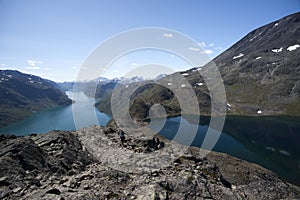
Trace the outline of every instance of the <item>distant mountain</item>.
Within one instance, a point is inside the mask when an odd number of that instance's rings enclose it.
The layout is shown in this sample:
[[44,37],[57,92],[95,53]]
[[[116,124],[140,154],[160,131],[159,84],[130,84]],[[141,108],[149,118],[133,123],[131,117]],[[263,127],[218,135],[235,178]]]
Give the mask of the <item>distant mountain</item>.
[[16,122],[28,116],[37,111],[55,106],[62,105],[67,105],[71,104],[71,100],[59,89],[60,87],[54,82],[41,78],[40,77],[22,73],[18,71],[10,70],[0,70],[0,127]]
[[64,92],[67,91],[73,90],[74,84],[74,82],[72,81],[68,82],[70,81],[66,81],[64,82],[57,82],[58,87],[59,85],[60,90]]
[[[227,50],[213,60],[218,68],[223,79],[226,91],[228,114],[241,115],[300,115],[300,13],[296,13],[261,27],[251,32]],[[147,84],[140,87],[138,91],[133,96],[131,108],[131,115],[135,118],[147,118],[150,106],[157,103],[162,104],[165,108],[168,115],[180,115],[180,106],[176,97],[168,88],[155,84]],[[212,63],[208,63],[200,69],[196,68],[166,76],[157,82],[174,82],[179,74],[183,75],[189,82],[192,86],[198,98],[201,114],[210,115],[211,99],[204,80],[197,71],[199,70],[210,71]],[[100,102],[97,106],[108,113],[111,111],[106,107],[101,107],[101,104],[107,105],[107,102]],[[190,103],[188,98],[186,98],[186,103]],[[178,89],[184,90],[183,87]]]
[[159,80],[167,76],[167,74],[162,74],[158,75],[155,79],[155,80]]
[[[73,89],[76,84],[76,90],[84,92],[87,96],[98,99],[103,97],[105,96],[112,91],[117,83],[121,84],[125,86],[134,83],[138,83],[143,82],[149,80],[142,77],[136,76],[129,78],[121,77],[110,79],[104,77],[100,77],[93,80],[85,81],[81,81],[65,82],[57,83],[58,87],[63,91],[73,90]],[[155,80],[159,80],[166,75],[161,75],[157,77],[156,76]],[[94,89],[96,86],[96,92]]]

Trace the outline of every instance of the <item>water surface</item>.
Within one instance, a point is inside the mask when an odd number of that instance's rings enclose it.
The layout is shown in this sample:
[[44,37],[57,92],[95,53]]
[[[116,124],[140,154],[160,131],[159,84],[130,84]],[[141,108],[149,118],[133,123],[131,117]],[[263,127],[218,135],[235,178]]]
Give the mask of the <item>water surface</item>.
[[[84,93],[78,93],[74,94],[69,91],[65,93],[72,99],[75,94],[76,96],[76,102],[72,105],[67,106],[63,106],[45,110],[38,112],[27,118],[19,122],[5,127],[0,129],[0,134],[6,134],[25,135],[33,133],[46,133],[53,130],[74,130],[98,123],[101,125],[105,126],[110,119],[111,118],[107,115],[98,111],[99,110],[94,108],[95,100],[87,97]],[[76,115],[78,121],[81,123],[77,123],[77,126],[75,126],[73,113],[72,108],[76,106],[76,112],[81,114]],[[94,112],[99,122],[95,122],[92,117],[89,116],[90,112]]]
[[[300,186],[300,117],[255,117],[233,116],[227,116],[223,130],[218,141],[212,150],[216,151],[226,153],[236,157],[256,163],[275,172],[283,178]],[[22,121],[0,129],[0,133],[20,135],[25,135],[33,133],[46,133],[52,130],[76,130],[76,128],[82,128],[94,124],[106,125],[110,118],[109,116],[98,111],[94,106],[95,100],[86,96],[82,93],[77,93],[67,92],[68,95],[71,99],[76,94],[76,101],[73,105],[40,111]],[[201,117],[200,124],[195,124],[194,120],[196,116],[185,117],[178,117],[168,118],[160,134],[169,139],[173,139],[177,131],[181,120],[183,125],[183,136],[177,138],[180,142],[184,144],[187,137],[193,130],[198,130],[191,145],[201,147],[204,138],[207,132],[210,119],[207,117]],[[72,108],[76,107],[76,114],[77,126],[75,126]],[[96,114],[96,123],[93,115]]]
[[[236,157],[256,163],[275,172],[284,179],[297,184],[300,185],[300,117],[271,116],[265,117],[228,116],[227,116],[223,130],[218,141],[212,150],[229,154]],[[179,117],[169,118],[160,133],[160,134],[169,139],[173,139],[178,129],[180,122],[184,125],[185,134],[190,134],[189,130],[193,130],[192,126],[197,126],[198,130],[191,145],[201,147],[204,138],[208,130],[209,121],[209,117],[201,117],[200,121],[200,125],[193,123],[195,116],[192,116],[187,118]],[[185,144],[179,140],[178,142]]]

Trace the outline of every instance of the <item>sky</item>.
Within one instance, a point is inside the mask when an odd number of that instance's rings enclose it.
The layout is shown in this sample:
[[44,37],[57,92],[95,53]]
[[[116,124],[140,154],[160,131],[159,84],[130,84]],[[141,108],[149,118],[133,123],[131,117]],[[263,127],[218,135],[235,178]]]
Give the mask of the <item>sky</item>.
[[[14,69],[56,81],[68,81],[75,80],[84,62],[95,48],[109,38],[122,32],[133,29],[147,27],[157,27],[171,29],[182,33],[196,41],[211,60],[254,29],[293,13],[300,11],[300,0],[253,0],[249,1],[233,0],[184,0],[72,0],[0,0],[0,69]],[[121,58],[113,63],[109,70],[105,75],[110,78],[123,75],[132,68],[151,63],[155,63],[172,66],[174,70],[183,70],[190,67],[185,61],[169,53],[147,50],[143,52],[136,52]]]

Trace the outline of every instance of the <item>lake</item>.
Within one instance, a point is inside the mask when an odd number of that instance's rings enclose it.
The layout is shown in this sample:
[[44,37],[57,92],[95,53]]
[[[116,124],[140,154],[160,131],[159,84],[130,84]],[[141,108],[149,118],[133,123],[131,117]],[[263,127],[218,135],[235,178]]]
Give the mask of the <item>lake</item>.
[[[70,97],[68,98],[74,99],[73,96],[76,95],[76,101],[73,105],[57,107],[52,109],[49,109],[38,112],[27,118],[19,122],[5,127],[0,129],[0,134],[7,133],[5,134],[25,135],[33,133],[46,133],[53,130],[76,130],[76,127],[81,128],[86,127],[90,125],[97,124],[104,126],[107,124],[110,119],[111,118],[107,115],[98,111],[98,109],[95,109],[94,105],[96,101],[92,98],[88,98],[84,93],[78,93],[74,94],[73,92],[69,91],[65,93]],[[76,108],[76,112],[81,114],[76,115],[76,117],[78,122],[75,126],[73,112],[73,108]],[[95,113],[98,120],[96,122],[93,117],[89,116],[91,112]]]
[[[215,151],[226,153],[236,157],[256,163],[275,172],[283,178],[289,181],[300,185],[300,117],[261,117],[227,116],[223,131],[218,141],[213,149]],[[94,124],[106,125],[110,118],[109,116],[98,111],[94,106],[95,100],[81,93],[66,92],[71,99],[76,94],[76,101],[73,105],[40,111],[29,117],[19,122],[0,129],[0,133],[5,134],[25,135],[33,133],[46,133],[52,130],[76,130],[76,128],[82,128]],[[192,145],[200,147],[204,137],[208,129],[209,117],[200,117],[200,124],[194,124],[193,122],[196,116],[192,116],[187,118],[178,117],[168,118],[160,134],[169,139],[173,139],[181,121],[181,119],[184,126],[184,131],[188,134],[191,127],[197,128],[198,130]],[[76,125],[75,127],[73,112],[75,107],[76,114]],[[95,114],[96,118],[90,115],[91,112]]]
[[[262,116],[258,117],[244,116],[227,116],[226,119],[223,130],[218,141],[213,149],[214,151],[226,153],[245,160],[256,163],[276,173],[283,178],[300,186],[300,117],[274,116]],[[191,116],[186,119],[178,117],[169,118],[160,133],[160,134],[169,139],[174,139],[174,134],[177,132],[181,119],[187,135],[189,130],[193,130],[192,126],[197,126],[198,130],[194,140],[191,146],[196,146],[201,147],[204,138],[208,129],[209,117],[200,117],[200,124],[202,125],[192,124],[196,116]]]

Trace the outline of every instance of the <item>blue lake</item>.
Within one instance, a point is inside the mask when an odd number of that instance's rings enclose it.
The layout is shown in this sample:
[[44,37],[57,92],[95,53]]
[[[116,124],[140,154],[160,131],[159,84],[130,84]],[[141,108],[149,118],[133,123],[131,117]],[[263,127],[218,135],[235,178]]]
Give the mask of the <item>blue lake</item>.
[[[229,154],[236,157],[252,162],[256,163],[276,173],[283,178],[300,186],[300,117],[270,116],[257,117],[245,116],[227,116],[225,122],[224,127],[218,141],[212,150]],[[191,145],[201,147],[204,138],[208,130],[209,121],[210,121],[209,117],[200,117],[200,124],[194,124],[193,122],[197,116],[191,116],[186,119],[182,117],[177,117],[169,118],[160,132],[160,134],[169,139],[173,139],[178,130],[179,124],[182,123],[184,128],[184,135],[190,134],[189,130],[193,130],[193,126],[197,126],[198,130]],[[182,143],[181,138],[177,141]]]
[[[0,134],[7,133],[5,134],[25,135],[33,133],[46,133],[52,130],[76,130],[76,128],[81,128],[86,127],[90,125],[97,124],[105,126],[110,119],[111,118],[107,115],[98,111],[94,106],[95,100],[91,98],[88,98],[85,94],[81,93],[76,93],[76,101],[73,105],[53,108],[53,109],[44,110],[36,113],[29,117],[19,122],[0,129]],[[76,108],[76,116],[78,123],[75,125],[73,113],[74,108]],[[91,112],[97,116],[98,122],[96,121],[90,116]],[[72,99],[74,94],[71,92],[67,92],[67,95]]]

